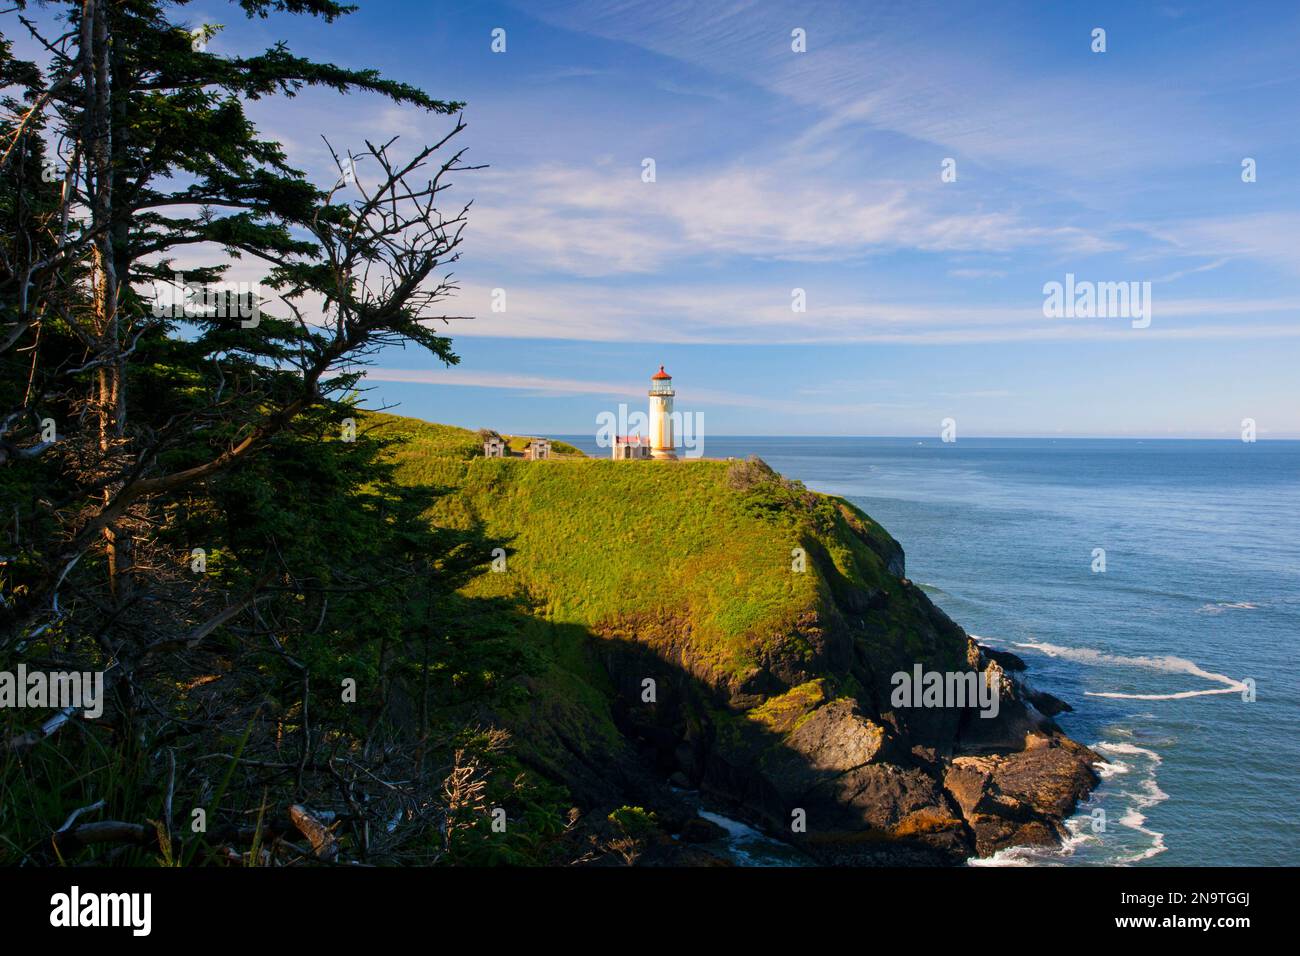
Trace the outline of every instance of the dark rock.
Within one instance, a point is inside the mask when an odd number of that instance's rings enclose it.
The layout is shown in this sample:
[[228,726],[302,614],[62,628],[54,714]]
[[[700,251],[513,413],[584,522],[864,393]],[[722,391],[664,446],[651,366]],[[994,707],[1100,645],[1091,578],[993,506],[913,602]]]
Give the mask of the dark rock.
[[848,700],[837,700],[819,707],[796,722],[790,722],[791,728],[774,747],[770,743],[761,750],[754,770],[786,807],[807,806],[810,792],[876,760],[881,754],[887,736],[884,728],[862,716],[856,703]]
[[1023,659],[1013,653],[992,648],[986,645],[980,644],[979,649],[985,657],[997,663],[1006,671],[1021,672],[1026,670],[1027,666]]
[[1031,735],[1042,732],[1044,719],[1013,697],[1004,697],[999,701],[999,712],[996,718],[981,717],[977,712],[967,715],[961,725],[957,738],[956,753],[969,755],[1013,752],[1022,749]]
[[637,866],[658,867],[730,867],[734,865],[731,861],[700,846],[687,844],[675,844],[667,847],[657,847],[643,855],[637,862]]
[[1053,717],[1064,712],[1072,712],[1073,708],[1066,702],[1048,693],[1036,690],[1022,683],[1021,689],[1025,697],[1039,712],[1048,717]]
[[1053,845],[1064,832],[1063,821],[1099,780],[1092,766],[1102,758],[1090,750],[1059,734],[1030,736],[1024,749],[1011,754],[956,757],[944,777],[944,787],[958,806],[975,839],[975,851],[983,857],[1013,845]]
[[727,836],[727,831],[721,826],[709,820],[697,816],[687,821],[678,836],[681,841],[689,843],[705,843],[723,839]]
[[868,764],[880,754],[885,740],[885,731],[881,726],[865,718],[854,701],[836,700],[817,709],[785,737],[784,744],[803,758],[811,772],[819,774],[825,772],[839,774]]

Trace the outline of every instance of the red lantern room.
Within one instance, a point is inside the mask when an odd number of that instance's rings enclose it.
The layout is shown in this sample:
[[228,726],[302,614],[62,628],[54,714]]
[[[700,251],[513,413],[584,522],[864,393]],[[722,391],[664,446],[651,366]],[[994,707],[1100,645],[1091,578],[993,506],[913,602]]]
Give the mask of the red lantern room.
[[665,370],[662,364],[656,373],[652,375],[651,382],[650,395],[674,395],[672,387],[672,378]]

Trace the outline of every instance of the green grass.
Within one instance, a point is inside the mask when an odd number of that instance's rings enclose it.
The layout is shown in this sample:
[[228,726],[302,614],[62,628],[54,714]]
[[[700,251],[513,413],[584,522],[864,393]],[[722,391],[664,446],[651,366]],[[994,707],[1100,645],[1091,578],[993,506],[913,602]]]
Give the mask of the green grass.
[[[551,439],[552,454],[570,455],[580,457],[585,457],[584,453],[575,446],[559,440]],[[504,435],[508,448],[513,452],[519,455],[523,454],[530,440],[530,436],[518,436]],[[531,436],[532,437],[545,437],[543,436]]]
[[[409,444],[409,451],[399,450],[396,455],[400,460],[409,457],[417,459],[430,456],[465,459],[482,456],[482,439],[477,431],[378,412],[365,411],[357,427],[360,432],[371,432],[399,439]],[[511,451],[522,456],[531,437],[547,437],[502,435]],[[585,457],[583,451],[568,443],[551,438],[552,451],[557,454]]]
[[[883,563],[862,535],[889,536],[866,516],[837,499],[811,493],[762,469],[736,485],[737,464],[717,461],[627,462],[593,459],[536,462],[469,457],[478,437],[472,432],[387,416],[372,416],[379,433],[401,435],[406,441],[395,453],[404,480],[453,490],[431,504],[430,516],[442,527],[479,527],[491,538],[508,541],[506,572],[483,574],[468,586],[466,596],[524,598],[545,620],[651,643],[688,636],[692,657],[720,676],[742,677],[777,643],[798,654],[799,622],[827,614],[838,588],[870,588],[886,579]],[[791,570],[795,547],[808,551],[806,574]]]
[[[364,416],[358,421],[358,432],[378,434],[404,442],[419,457],[432,456],[454,458],[466,458],[482,454],[482,442],[477,433],[471,430],[378,412],[364,412]],[[402,458],[407,452],[407,448],[398,448],[397,457]]]

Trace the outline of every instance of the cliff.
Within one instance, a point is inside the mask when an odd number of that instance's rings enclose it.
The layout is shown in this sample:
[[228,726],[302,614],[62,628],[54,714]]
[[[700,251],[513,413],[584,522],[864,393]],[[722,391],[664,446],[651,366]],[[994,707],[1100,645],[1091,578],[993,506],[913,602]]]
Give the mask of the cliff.
[[[798,847],[818,861],[837,864],[947,864],[1016,844],[1052,844],[1064,834],[1063,821],[1096,783],[1096,754],[1066,737],[1048,716],[1065,705],[1025,688],[1014,672],[1019,662],[984,650],[907,579],[901,545],[867,515],[843,499],[810,492],[755,461],[616,462],[591,459],[538,462],[473,458],[474,433],[375,415],[369,426],[406,437],[395,457],[410,480],[446,489],[428,515],[439,527],[469,530],[500,545],[496,564],[461,589],[465,609],[451,625],[489,635],[510,652],[487,695],[475,702],[479,719],[511,730],[517,759],[531,774],[563,790],[593,820],[625,804],[647,809],[661,828],[646,861],[701,862],[668,833],[693,829],[680,790],[698,790],[706,801]],[[998,693],[997,717],[981,716],[978,706],[915,706],[896,703],[894,675],[919,667],[928,672],[971,674]]]

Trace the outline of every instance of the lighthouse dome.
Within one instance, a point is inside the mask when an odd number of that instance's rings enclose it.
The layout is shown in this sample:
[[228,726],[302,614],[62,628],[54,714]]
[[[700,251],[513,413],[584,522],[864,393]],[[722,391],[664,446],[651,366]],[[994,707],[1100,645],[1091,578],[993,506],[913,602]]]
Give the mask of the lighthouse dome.
[[652,375],[652,380],[670,380],[672,376],[665,372],[664,366],[662,364],[656,373]]

